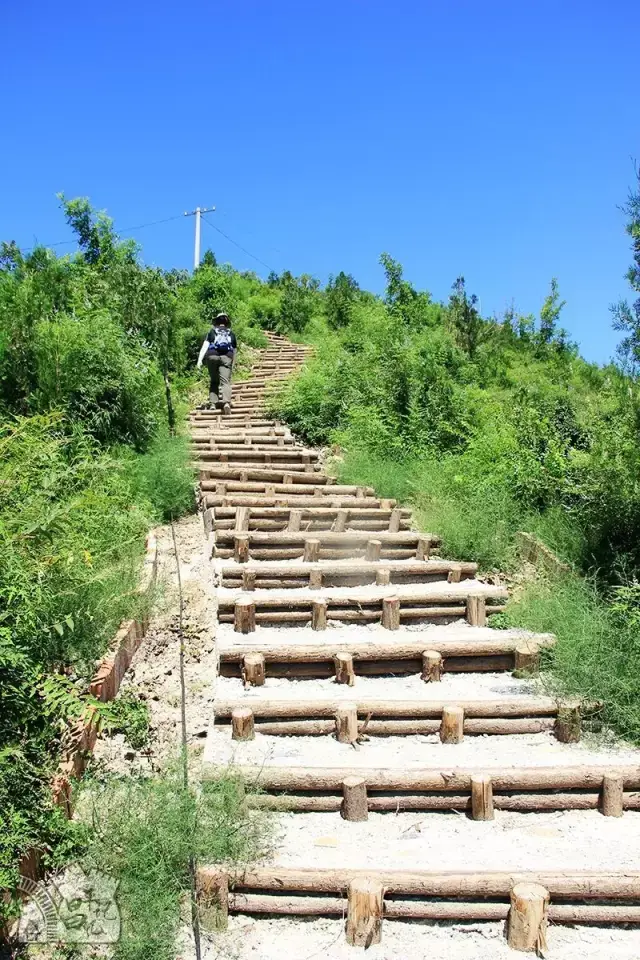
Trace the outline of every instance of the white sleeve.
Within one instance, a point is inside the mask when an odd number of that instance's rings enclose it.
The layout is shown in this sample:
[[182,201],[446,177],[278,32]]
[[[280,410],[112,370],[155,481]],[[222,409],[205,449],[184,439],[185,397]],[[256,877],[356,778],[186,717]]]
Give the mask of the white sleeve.
[[198,359],[198,362],[201,363],[210,345],[206,338],[202,345]]

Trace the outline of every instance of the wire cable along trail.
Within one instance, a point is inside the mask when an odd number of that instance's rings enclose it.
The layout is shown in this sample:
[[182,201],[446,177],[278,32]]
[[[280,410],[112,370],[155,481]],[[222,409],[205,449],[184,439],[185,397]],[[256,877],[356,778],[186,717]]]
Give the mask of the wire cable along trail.
[[[201,776],[215,779],[230,766],[243,780],[249,806],[275,811],[280,842],[271,864],[235,870],[203,865],[198,870],[198,893],[217,902],[223,920],[237,913],[280,918],[282,942],[302,958],[323,944],[309,918],[335,918],[330,940],[340,947],[390,944],[388,955],[428,956],[440,921],[482,921],[491,935],[477,956],[503,956],[508,949],[554,957],[556,936],[572,936],[566,925],[640,924],[640,864],[634,864],[630,833],[640,839],[640,763],[637,751],[600,749],[581,740],[583,724],[595,705],[549,697],[535,682],[544,650],[554,645],[554,636],[491,628],[489,617],[505,605],[506,588],[479,579],[475,562],[445,556],[437,531],[417,530],[411,511],[368,486],[341,482],[325,471],[322,453],[299,443],[286,426],[265,414],[267,390],[299,369],[312,349],[268,332],[269,347],[262,350],[249,379],[235,385],[231,414],[195,409],[190,418],[193,453],[199,472],[204,524],[217,590],[218,678]],[[451,957],[456,958],[455,931],[448,930]],[[407,940],[407,921],[432,921],[415,927]],[[303,916],[309,921],[297,934],[292,925]]]

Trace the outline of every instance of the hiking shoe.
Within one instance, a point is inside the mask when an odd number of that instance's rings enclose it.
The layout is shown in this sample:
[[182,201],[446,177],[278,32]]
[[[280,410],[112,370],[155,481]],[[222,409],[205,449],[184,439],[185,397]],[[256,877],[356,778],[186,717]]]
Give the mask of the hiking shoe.
[[231,408],[230,404],[228,402],[223,405],[223,413],[226,415],[230,414]]

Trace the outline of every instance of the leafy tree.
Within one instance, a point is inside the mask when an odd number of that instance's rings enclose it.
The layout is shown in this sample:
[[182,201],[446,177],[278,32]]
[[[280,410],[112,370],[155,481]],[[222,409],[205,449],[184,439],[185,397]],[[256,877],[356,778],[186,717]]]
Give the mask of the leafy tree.
[[540,314],[540,325],[538,335],[538,341],[541,346],[547,346],[556,338],[558,321],[563,308],[566,304],[565,300],[560,300],[559,288],[557,279],[552,277],[549,294],[545,299]]
[[346,327],[350,322],[353,316],[353,308],[359,294],[359,285],[352,276],[341,271],[336,277],[330,276],[325,293],[326,314],[330,325],[335,329]]
[[476,307],[478,300],[476,295],[467,296],[464,277],[458,277],[452,287],[453,292],[449,300],[450,316],[458,343],[473,361],[475,357],[484,332],[484,323]]
[[202,258],[201,263],[199,267],[217,267],[218,265],[217,260],[214,253],[211,249],[207,249],[204,254]]
[[622,368],[633,376],[637,376],[640,366],[640,169],[635,169],[637,184],[635,192],[630,192],[628,202],[623,209],[628,218],[626,231],[632,240],[633,263],[627,272],[626,277],[632,290],[639,295],[631,305],[626,300],[622,300],[612,307],[614,329],[625,334],[617,349]]
[[312,317],[314,309],[314,297],[319,283],[309,276],[304,275],[297,279],[287,270],[280,278],[280,285],[283,291],[280,307],[278,325],[281,330],[299,333],[303,331]]

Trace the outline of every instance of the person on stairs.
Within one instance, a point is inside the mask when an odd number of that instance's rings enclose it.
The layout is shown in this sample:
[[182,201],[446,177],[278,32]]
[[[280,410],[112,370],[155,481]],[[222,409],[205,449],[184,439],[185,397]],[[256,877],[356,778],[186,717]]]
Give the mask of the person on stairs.
[[216,317],[213,325],[202,345],[197,364],[198,369],[205,364],[209,372],[210,379],[209,404],[212,409],[221,404],[225,414],[230,413],[231,389],[231,379],[234,366],[237,348],[236,338],[231,328],[230,318],[224,313],[219,313]]

